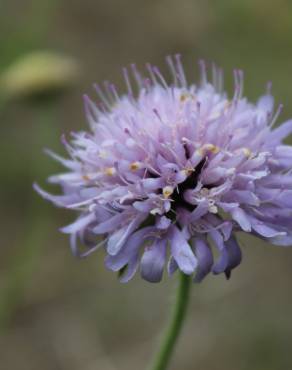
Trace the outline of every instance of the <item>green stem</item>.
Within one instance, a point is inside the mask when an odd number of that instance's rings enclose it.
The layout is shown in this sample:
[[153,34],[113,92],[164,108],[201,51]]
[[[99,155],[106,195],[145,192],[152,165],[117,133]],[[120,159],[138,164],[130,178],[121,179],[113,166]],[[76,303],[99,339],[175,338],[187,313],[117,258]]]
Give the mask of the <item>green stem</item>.
[[176,301],[173,308],[173,312],[171,318],[170,323],[162,339],[161,345],[159,350],[154,360],[153,366],[149,368],[152,370],[166,370],[171,356],[175,345],[181,330],[183,322],[185,318],[188,304],[189,300],[191,283],[191,277],[180,272],[179,280],[179,284],[177,292]]

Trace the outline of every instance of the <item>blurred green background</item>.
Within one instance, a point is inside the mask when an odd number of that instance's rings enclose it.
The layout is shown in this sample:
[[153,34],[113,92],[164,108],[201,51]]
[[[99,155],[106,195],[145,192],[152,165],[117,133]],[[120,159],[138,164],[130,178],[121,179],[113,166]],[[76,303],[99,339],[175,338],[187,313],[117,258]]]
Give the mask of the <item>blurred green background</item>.
[[[245,93],[254,101],[264,89],[267,81],[273,81],[273,92],[278,103],[284,103],[283,120],[292,115],[292,1],[252,0],[232,1],[116,0],[0,0],[0,141],[1,211],[0,288],[0,368],[4,370],[131,370],[144,369],[158,342],[158,338],[170,307],[176,279],[165,279],[159,285],[151,285],[137,277],[126,285],[121,285],[114,274],[104,269],[102,251],[81,262],[71,255],[67,238],[58,232],[58,228],[70,222],[74,216],[69,212],[53,208],[32,191],[32,182],[37,181],[44,186],[47,175],[60,171],[61,167],[42,154],[43,147],[49,147],[63,155],[60,134],[86,128],[81,95],[85,92],[93,95],[92,83],[108,79],[122,86],[121,67],[135,61],[141,67],[146,61],[156,64],[165,70],[164,55],[181,52],[189,79],[198,79],[197,61],[200,57],[224,67],[227,87],[232,85],[232,68],[242,68],[245,72]],[[292,370],[292,291],[292,250],[274,247],[251,238],[243,238],[244,262],[234,272],[231,280],[210,276],[201,284],[193,286],[189,315],[171,366],[171,370]]]

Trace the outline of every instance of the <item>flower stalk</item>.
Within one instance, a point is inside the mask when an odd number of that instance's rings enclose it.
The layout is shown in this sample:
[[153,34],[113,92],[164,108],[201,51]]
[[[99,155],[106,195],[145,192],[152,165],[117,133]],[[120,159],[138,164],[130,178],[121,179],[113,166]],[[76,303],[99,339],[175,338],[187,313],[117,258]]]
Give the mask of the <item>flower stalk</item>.
[[185,319],[190,296],[191,277],[181,272],[179,274],[179,284],[177,290],[176,300],[173,306],[173,311],[170,320],[169,325],[166,330],[162,339],[160,347],[155,358],[154,359],[152,367],[150,367],[150,370],[166,370],[174,350],[175,345],[177,341],[182,328],[183,323]]

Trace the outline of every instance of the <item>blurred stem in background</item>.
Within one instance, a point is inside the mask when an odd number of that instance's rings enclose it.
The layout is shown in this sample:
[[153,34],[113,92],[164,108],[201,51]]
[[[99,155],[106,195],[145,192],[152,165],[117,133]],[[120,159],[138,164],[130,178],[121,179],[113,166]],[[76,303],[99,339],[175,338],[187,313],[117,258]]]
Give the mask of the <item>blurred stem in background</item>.
[[184,320],[185,319],[190,296],[191,281],[191,277],[180,272],[179,277],[179,282],[176,295],[176,300],[173,306],[173,312],[171,317],[170,322],[162,339],[160,348],[159,348],[153,363],[152,367],[150,367],[150,370],[166,370],[168,366],[169,362],[174,350],[175,345],[181,331]]

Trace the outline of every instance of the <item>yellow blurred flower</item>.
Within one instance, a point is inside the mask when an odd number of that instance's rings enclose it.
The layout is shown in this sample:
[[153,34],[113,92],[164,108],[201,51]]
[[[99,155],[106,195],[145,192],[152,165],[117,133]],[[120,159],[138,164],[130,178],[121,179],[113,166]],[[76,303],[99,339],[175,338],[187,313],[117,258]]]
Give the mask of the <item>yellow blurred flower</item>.
[[19,99],[31,97],[36,97],[56,94],[73,85],[78,76],[78,67],[77,63],[74,59],[54,52],[46,51],[36,51],[23,56],[10,65],[0,76],[0,93],[10,99]]

